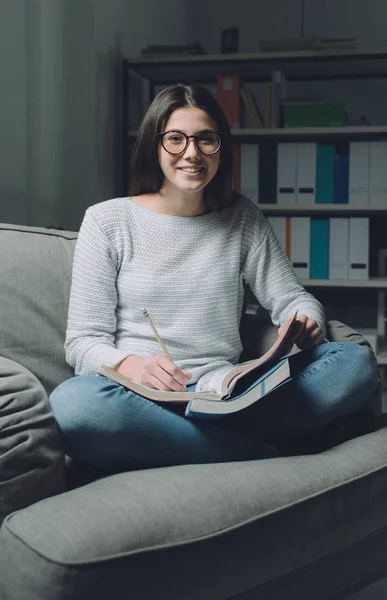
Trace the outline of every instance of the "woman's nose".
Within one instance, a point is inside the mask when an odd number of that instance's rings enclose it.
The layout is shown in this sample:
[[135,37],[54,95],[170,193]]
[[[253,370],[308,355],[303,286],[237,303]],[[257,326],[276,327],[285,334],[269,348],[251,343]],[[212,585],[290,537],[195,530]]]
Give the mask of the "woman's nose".
[[189,156],[194,156],[198,154],[198,150],[196,146],[195,140],[196,139],[192,138],[188,140],[188,143],[184,153],[184,155]]

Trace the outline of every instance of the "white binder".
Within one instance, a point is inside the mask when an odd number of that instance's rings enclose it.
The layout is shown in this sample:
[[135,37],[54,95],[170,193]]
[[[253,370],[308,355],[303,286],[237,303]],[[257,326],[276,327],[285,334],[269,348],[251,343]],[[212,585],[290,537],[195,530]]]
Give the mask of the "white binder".
[[268,216],[268,220],[271,225],[278,240],[285,253],[286,251],[286,217],[278,216]]
[[387,141],[370,141],[370,205],[387,207]]
[[291,217],[291,241],[290,239],[291,252],[290,261],[297,275],[301,279],[308,279],[310,276],[310,231],[311,217]]
[[349,217],[349,280],[367,280],[369,277],[369,218]]
[[240,190],[242,194],[248,197],[257,205],[259,201],[259,144],[241,144],[241,177]]
[[365,206],[369,204],[370,162],[370,142],[364,141],[366,142],[350,142],[349,151],[349,204]]
[[278,143],[277,150],[277,204],[295,204],[296,200],[296,187],[297,183],[296,179],[297,175],[297,143]]
[[329,218],[329,279],[341,279],[346,280],[349,276],[349,218]]
[[303,205],[308,205],[315,204],[316,196],[316,179],[317,143],[297,143],[297,180],[296,203]]

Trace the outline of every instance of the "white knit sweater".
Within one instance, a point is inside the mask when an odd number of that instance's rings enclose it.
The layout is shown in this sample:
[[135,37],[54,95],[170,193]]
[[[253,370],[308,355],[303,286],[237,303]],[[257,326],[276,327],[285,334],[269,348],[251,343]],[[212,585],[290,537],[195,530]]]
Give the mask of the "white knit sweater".
[[195,383],[206,371],[229,363],[236,364],[242,350],[239,329],[243,298],[243,278],[247,281],[261,305],[270,311],[273,324],[280,325],[295,310],[314,318],[325,333],[324,313],[321,304],[302,287],[278,242],[266,218],[250,200],[243,198],[233,207],[194,217],[181,217],[157,213],[145,208],[129,198],[117,198],[94,205],[87,210],[80,230],[75,252],[67,332],[65,346],[67,360],[77,374],[95,374],[101,364],[115,366],[128,355],[150,356],[162,352],[141,310],[147,309],[174,361],[182,368],[192,372],[193,376],[189,383]]

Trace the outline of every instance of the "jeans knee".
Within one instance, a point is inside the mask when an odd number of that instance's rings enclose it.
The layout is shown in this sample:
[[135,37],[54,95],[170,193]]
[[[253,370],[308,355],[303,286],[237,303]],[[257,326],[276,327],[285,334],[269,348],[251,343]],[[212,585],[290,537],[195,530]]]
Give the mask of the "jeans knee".
[[54,389],[49,398],[50,405],[59,427],[62,432],[66,432],[81,424],[86,411],[85,408],[89,401],[90,395],[95,395],[95,385],[93,380],[98,378],[92,376],[76,376],[61,383],[58,387]]
[[379,381],[375,358],[367,348],[356,343],[346,343],[347,359],[352,365],[354,370],[356,369],[358,376],[366,383],[376,388]]

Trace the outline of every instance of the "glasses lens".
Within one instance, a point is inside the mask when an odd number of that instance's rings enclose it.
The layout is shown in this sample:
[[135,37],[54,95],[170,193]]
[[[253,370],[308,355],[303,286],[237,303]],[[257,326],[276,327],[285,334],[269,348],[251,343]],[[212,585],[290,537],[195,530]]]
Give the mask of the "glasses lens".
[[217,134],[210,132],[200,134],[197,138],[197,141],[199,149],[203,154],[212,154],[216,153],[220,146],[220,139]]
[[186,139],[184,135],[180,132],[176,131],[168,131],[163,137],[163,145],[166,150],[171,153],[175,153],[177,154],[181,152],[185,149],[186,143]]

